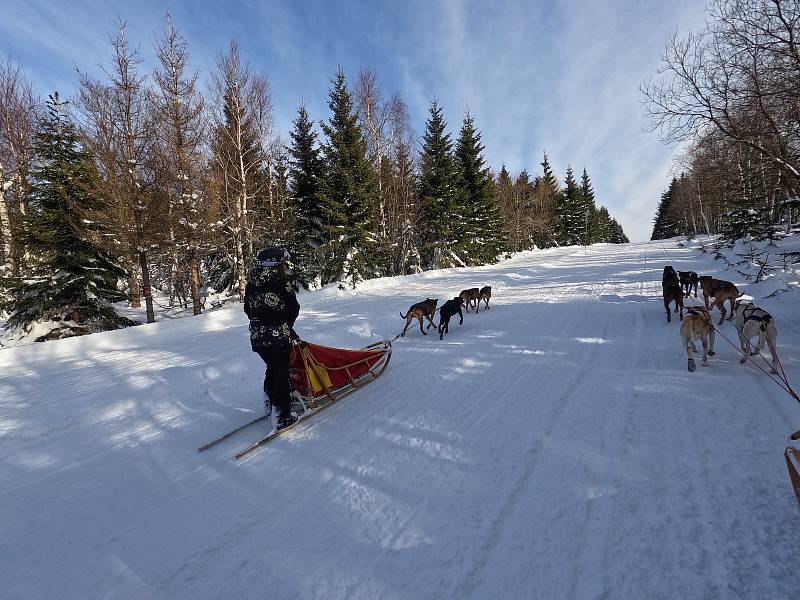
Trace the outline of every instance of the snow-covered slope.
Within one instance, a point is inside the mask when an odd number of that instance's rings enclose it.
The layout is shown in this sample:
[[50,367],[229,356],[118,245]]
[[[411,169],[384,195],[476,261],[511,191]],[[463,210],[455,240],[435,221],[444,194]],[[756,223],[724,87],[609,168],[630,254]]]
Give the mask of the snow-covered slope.
[[[752,366],[739,366],[735,350],[720,339],[710,368],[687,373],[676,321],[667,326],[659,295],[663,264],[721,275],[722,263],[671,242],[527,252],[494,266],[367,282],[355,293],[325,290],[303,296],[298,333],[315,342],[352,348],[393,336],[403,328],[398,313],[425,296],[447,299],[468,286],[493,285],[492,310],[453,321],[443,342],[414,330],[396,342],[391,366],[381,379],[239,464],[230,455],[263,433],[256,427],[201,455],[195,448],[258,413],[263,365],[249,349],[244,315],[236,309],[115,332],[0,351],[0,586],[3,598],[403,598],[797,598],[800,591],[800,513],[788,483],[782,453],[787,434],[800,427],[800,407]],[[796,291],[761,302],[777,319],[779,348],[790,379],[800,383],[800,329]],[[751,287],[729,272],[723,274],[750,292]],[[735,340],[733,327],[721,330]]]

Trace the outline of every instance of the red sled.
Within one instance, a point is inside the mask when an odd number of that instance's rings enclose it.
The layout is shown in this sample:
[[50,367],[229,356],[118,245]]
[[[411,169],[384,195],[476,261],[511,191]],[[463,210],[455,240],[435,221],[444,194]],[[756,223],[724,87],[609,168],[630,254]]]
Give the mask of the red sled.
[[294,390],[300,395],[309,409],[315,409],[318,404],[317,399],[324,396],[328,399],[321,404],[335,401],[373,381],[383,373],[389,364],[392,352],[391,341],[385,340],[370,345],[360,350],[333,348],[302,341],[295,343],[292,348],[290,360],[290,376]]

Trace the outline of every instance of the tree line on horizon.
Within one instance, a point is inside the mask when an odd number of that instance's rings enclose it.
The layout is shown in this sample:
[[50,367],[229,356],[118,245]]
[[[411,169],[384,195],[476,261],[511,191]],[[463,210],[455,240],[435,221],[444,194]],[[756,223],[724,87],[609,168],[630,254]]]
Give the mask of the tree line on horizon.
[[589,175],[584,168],[579,184],[570,167],[561,187],[544,155],[541,174],[531,179],[526,170],[513,177],[504,166],[497,175],[487,167],[474,115],[466,113],[455,139],[449,134],[441,105],[432,101],[422,137],[418,141],[401,95],[385,96],[375,73],[364,69],[350,85],[340,67],[332,77],[328,97],[329,116],[317,126],[302,102],[286,139],[275,128],[269,80],[243,61],[236,41],[219,57],[204,93],[198,71],[191,68],[187,42],[168,17],[166,28],[154,43],[155,69],[145,73],[140,48],[132,46],[120,21],[99,77],[78,70],[78,91],[68,103],[55,93],[43,103],[19,65],[6,60],[0,67],[0,309],[9,313],[8,326],[24,327],[43,319],[64,324],[48,336],[59,337],[131,324],[108,305],[125,299],[135,308],[144,302],[148,322],[154,321],[153,290],[158,289],[170,303],[202,312],[204,295],[212,290],[243,298],[249,262],[264,245],[285,245],[292,255],[292,275],[299,286],[316,287],[331,283],[353,286],[366,279],[448,267],[474,266],[498,261],[505,253],[548,246],[628,241],[605,207],[597,207]]
[[713,0],[708,6],[706,24],[700,30],[669,38],[658,74],[642,86],[648,116],[665,141],[685,143],[687,149],[675,162],[680,175],[673,178],[661,197],[654,217],[652,239],[662,239],[679,235],[719,234],[721,243],[730,243],[745,237],[770,238],[794,222],[800,194],[800,56],[797,44],[800,34],[800,3],[777,0]]

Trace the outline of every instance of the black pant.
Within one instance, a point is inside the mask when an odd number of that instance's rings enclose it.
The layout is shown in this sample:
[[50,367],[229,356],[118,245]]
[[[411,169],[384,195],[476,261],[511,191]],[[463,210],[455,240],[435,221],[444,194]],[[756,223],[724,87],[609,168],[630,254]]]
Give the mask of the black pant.
[[278,409],[278,418],[287,418],[291,412],[291,388],[289,372],[290,360],[290,351],[261,351],[257,352],[266,365],[266,370],[264,384],[264,390],[269,398],[272,405]]

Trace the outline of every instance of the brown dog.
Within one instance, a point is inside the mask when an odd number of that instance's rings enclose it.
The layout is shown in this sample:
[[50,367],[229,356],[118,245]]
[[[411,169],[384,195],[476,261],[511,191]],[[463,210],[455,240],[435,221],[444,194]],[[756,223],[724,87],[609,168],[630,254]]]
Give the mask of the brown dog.
[[429,322],[428,329],[432,326],[436,329],[437,325],[432,321],[436,311],[438,300],[429,298],[424,301],[415,304],[410,307],[406,315],[401,314],[401,318],[406,319],[406,325],[400,337],[403,337],[415,317],[419,322],[420,330],[423,335],[428,335],[423,328],[423,319],[427,318]]
[[688,360],[688,370],[693,373],[696,369],[695,361],[692,356],[692,352],[698,352],[694,341],[699,337],[703,347],[703,353],[702,366],[708,367],[707,356],[715,356],[714,348],[715,332],[711,319],[710,313],[707,309],[700,307],[689,307],[686,317],[681,325],[680,332],[683,347],[686,351]]
[[[735,300],[742,295],[734,284],[727,281],[715,279],[709,276],[700,276],[699,279],[700,286],[704,293],[704,297],[705,307],[711,311],[715,305],[721,312],[721,317],[718,324],[721,325],[726,317],[727,311],[724,305],[725,301],[729,301],[730,305],[730,314],[729,319],[733,319],[735,311]],[[713,302],[709,303],[709,298],[713,299]]]
[[485,302],[485,309],[488,310],[489,308],[489,302],[491,298],[492,292],[491,286],[485,286],[480,289],[478,301],[478,307],[476,307],[476,313],[478,310],[478,308],[481,301]]
[[679,312],[679,316],[681,321],[683,320],[683,312],[684,308],[683,303],[683,293],[681,285],[672,283],[674,284],[665,284],[663,290],[663,300],[667,318],[667,322],[670,323],[671,321],[670,302],[675,302],[675,312]]
[[473,302],[474,302],[477,313],[477,308],[479,300],[480,295],[480,291],[478,287],[467,289],[462,291],[459,295],[464,301],[466,310],[468,313]]

